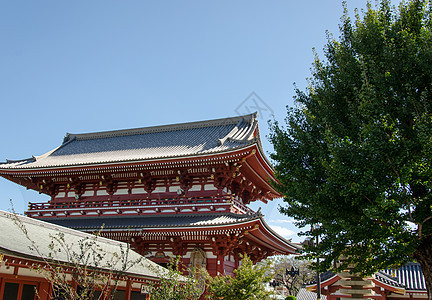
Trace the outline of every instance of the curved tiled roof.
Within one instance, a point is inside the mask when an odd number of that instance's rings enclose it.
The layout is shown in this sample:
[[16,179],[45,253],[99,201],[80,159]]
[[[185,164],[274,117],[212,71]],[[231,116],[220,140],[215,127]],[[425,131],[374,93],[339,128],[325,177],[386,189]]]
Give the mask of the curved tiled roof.
[[149,215],[139,215],[103,216],[92,218],[75,217],[55,218],[47,218],[43,220],[59,225],[88,232],[93,232],[103,228],[103,231],[135,231],[148,230],[152,231],[167,230],[172,233],[177,229],[182,230],[186,230],[191,232],[200,229],[206,231],[219,231],[230,230],[233,228],[243,228],[252,224],[256,221],[262,224],[264,230],[268,231],[270,240],[276,241],[285,248],[288,249],[288,253],[294,253],[299,247],[295,244],[287,240],[272,230],[265,222],[261,213],[247,214],[223,213],[185,214]]
[[[323,282],[327,281],[327,280],[332,278],[337,274],[332,271],[325,271],[327,272],[320,273],[320,281]],[[306,283],[306,285],[315,285],[317,283],[316,278],[315,279],[311,281]]]
[[[79,245],[89,240],[96,249],[102,249],[104,254],[101,261],[94,262],[91,258],[87,263],[88,266],[102,269],[122,270],[122,262],[117,257],[129,247],[125,243],[104,238],[42,221],[19,215],[15,215],[4,211],[0,211],[0,253],[15,255],[16,256],[29,258],[41,261],[45,259],[53,259],[58,262],[69,262],[70,258],[68,255],[75,254],[80,255],[83,251]],[[164,273],[164,269],[132,250],[127,253],[129,261],[141,261],[130,267],[126,273],[146,277],[155,278]],[[51,246],[62,248],[62,243],[68,247],[70,251],[53,251]],[[57,243],[57,239],[61,241]]]
[[255,113],[243,116],[205,121],[152,127],[81,134],[67,134],[60,146],[43,155],[22,160],[14,161],[9,160],[5,163],[0,164],[0,169],[25,169],[57,167],[122,162],[142,161],[154,159],[171,158],[220,153],[242,148],[255,143],[260,143],[257,128],[258,124]]
[[82,218],[78,217],[60,218],[53,218],[45,219],[49,222],[63,226],[81,230],[90,230],[99,229],[103,226],[105,230],[114,229],[128,228],[132,229],[137,228],[158,228],[211,226],[234,224],[252,220],[260,218],[261,215],[242,215],[231,213],[221,213],[217,214],[195,214],[173,215],[125,216],[102,217],[94,218]]
[[424,277],[419,263],[410,262],[398,269],[386,269],[380,272],[390,277],[392,277],[407,290],[426,291],[426,286]]
[[405,285],[399,282],[398,282],[397,278],[393,277],[390,275],[382,271],[379,271],[374,274],[376,280],[377,280],[385,284],[395,287],[401,288],[405,288]]
[[[425,292],[426,290],[425,280],[419,263],[410,262],[406,264],[398,269],[387,269],[379,271],[374,274],[375,279],[383,283],[396,288],[402,288],[409,291],[418,291]],[[321,280],[323,282],[331,278],[337,274],[328,270],[327,272],[320,274]],[[310,285],[315,285],[317,281],[313,281],[307,284]]]

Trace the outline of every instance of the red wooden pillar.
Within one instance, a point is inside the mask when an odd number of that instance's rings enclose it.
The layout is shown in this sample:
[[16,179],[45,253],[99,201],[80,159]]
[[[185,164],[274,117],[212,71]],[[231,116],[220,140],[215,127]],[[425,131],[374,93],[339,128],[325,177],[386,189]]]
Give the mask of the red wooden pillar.
[[240,258],[241,251],[238,247],[236,250],[235,248],[233,253],[234,261],[234,267],[235,269],[239,268],[240,264],[241,256]]
[[0,277],[0,298],[3,297],[4,287],[4,278]]
[[131,280],[127,280],[126,287],[125,296],[125,300],[130,300],[132,289],[132,284]]
[[218,254],[217,257],[217,270],[218,274],[216,275],[223,275],[224,273],[224,256],[220,254]]
[[38,292],[39,300],[50,300],[51,298],[52,288],[51,290],[52,285],[48,282],[47,281],[45,282],[40,282],[38,286]]

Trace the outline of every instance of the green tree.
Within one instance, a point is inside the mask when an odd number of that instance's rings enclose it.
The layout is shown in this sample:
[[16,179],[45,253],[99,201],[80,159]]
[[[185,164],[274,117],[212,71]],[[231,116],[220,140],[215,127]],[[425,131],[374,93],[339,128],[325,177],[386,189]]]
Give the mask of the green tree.
[[234,270],[235,276],[233,277],[226,275],[217,276],[213,278],[208,277],[207,293],[208,291],[207,299],[214,299],[235,300],[268,299],[273,292],[266,291],[265,287],[272,277],[268,271],[270,267],[270,261],[267,261],[261,264],[253,265],[253,263],[249,257],[245,256],[241,261],[241,265],[238,269]]
[[157,274],[159,273],[160,280],[149,284],[149,287],[152,300],[189,300],[198,299],[204,291],[205,287],[205,283],[204,279],[207,273],[201,275],[202,270],[188,270],[188,275],[183,276],[184,272],[186,269],[182,264],[179,256],[175,257],[172,257],[167,267],[167,272],[161,273],[156,269],[154,270]]
[[285,125],[271,124],[272,132],[270,138],[276,152],[271,156],[276,162],[276,187],[284,196],[285,206],[281,208],[281,212],[295,218],[306,235],[320,236],[320,245],[307,248],[309,257],[325,257],[321,264],[322,268],[329,268],[332,261],[338,259],[342,253],[348,260],[340,268],[345,268],[348,263],[356,263],[356,270],[366,274],[390,266],[395,266],[414,259],[420,263],[426,279],[429,296],[432,288],[432,57],[432,38],[431,7],[429,1],[413,0],[401,3],[398,8],[392,7],[390,1],[381,0],[373,8],[369,3],[366,9],[356,15],[354,21],[350,20],[346,9],[340,25],[340,38],[333,38],[330,34],[325,50],[325,61],[316,56],[309,85],[305,91],[297,90],[294,109],[289,107]]

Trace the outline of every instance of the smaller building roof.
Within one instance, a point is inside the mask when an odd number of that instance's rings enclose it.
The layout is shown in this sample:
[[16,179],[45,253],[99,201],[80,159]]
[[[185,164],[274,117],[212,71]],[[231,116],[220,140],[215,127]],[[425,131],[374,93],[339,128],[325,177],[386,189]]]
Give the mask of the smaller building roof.
[[[404,265],[398,269],[387,269],[376,272],[373,276],[376,281],[388,286],[398,289],[402,289],[407,291],[426,292],[425,278],[424,277],[419,263],[410,262]],[[331,271],[327,271],[327,272],[320,274],[321,282],[322,285],[331,285],[338,281],[337,280],[341,279],[337,274]],[[312,282],[308,283],[308,288],[315,288],[316,284],[316,280]],[[336,277],[336,280],[333,279]]]
[[426,285],[424,277],[419,263],[410,262],[406,264],[398,269],[386,269],[378,273],[377,272],[378,276],[382,275],[386,275],[391,278],[395,280],[400,284],[407,290],[426,291]]
[[[306,290],[306,288],[302,287],[299,291],[296,297],[297,300],[316,300],[317,298],[317,293],[310,291]],[[321,300],[327,300],[327,299],[326,295],[321,295]]]
[[[130,275],[152,279],[157,279],[158,276],[165,273],[165,269],[145,258],[136,252],[128,248],[127,244],[93,235],[57,225],[0,210],[0,253],[17,256],[38,261],[71,262],[67,255],[76,254],[80,255],[83,251],[80,248],[80,244],[88,242],[96,248],[101,250],[97,253],[102,253],[103,259],[97,263],[91,259],[88,260],[87,266],[103,269],[118,271],[122,271],[126,275]],[[122,267],[122,261],[117,258],[122,255],[122,251],[127,251],[127,261],[138,262],[126,270]],[[63,244],[70,249],[68,251],[61,244]],[[61,242],[56,242],[57,238]]]
[[398,281],[398,278],[392,277],[391,275],[387,274],[383,271],[379,271],[375,273],[375,279],[390,286],[392,286],[398,288],[405,288],[405,285]]

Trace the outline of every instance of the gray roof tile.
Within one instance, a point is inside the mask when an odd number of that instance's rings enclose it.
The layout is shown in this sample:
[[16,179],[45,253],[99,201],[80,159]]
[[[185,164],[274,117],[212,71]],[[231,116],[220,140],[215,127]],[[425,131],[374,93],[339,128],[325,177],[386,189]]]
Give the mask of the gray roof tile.
[[254,143],[259,143],[259,136],[256,132],[257,124],[256,114],[206,121],[133,129],[81,134],[67,134],[62,145],[43,155],[24,160],[14,161],[8,161],[0,165],[0,169],[26,169],[106,163],[134,161],[142,161],[154,159],[181,157],[196,155],[203,155],[224,152],[245,147]]
[[[303,287],[303,288],[300,289],[296,297],[296,299],[301,300],[316,300],[317,298],[317,293],[305,290],[307,289]],[[321,295],[321,300],[325,300],[327,299],[326,295]]]
[[397,278],[393,277],[389,274],[388,274],[383,271],[379,271],[375,273],[375,278],[379,281],[383,283],[387,284],[391,286],[405,288],[405,285],[399,282]]
[[[425,279],[424,277],[419,263],[410,262],[406,264],[398,269],[387,269],[376,272],[374,275],[377,280],[383,283],[399,288],[404,288],[408,290],[426,291]],[[336,273],[329,271],[321,274],[321,280],[325,281],[331,278]],[[308,285],[312,285],[316,284],[316,280],[312,282],[308,283]]]
[[207,226],[213,227],[217,225],[234,224],[259,218],[261,215],[242,215],[231,213],[221,214],[194,214],[172,215],[129,216],[118,216],[108,217],[86,218],[75,217],[63,218],[47,218],[46,221],[63,226],[81,230],[89,230],[100,229],[103,225],[104,229],[137,228],[155,228],[174,227]]
[[[112,270],[122,270],[121,264],[116,255],[121,255],[121,251],[127,249],[127,244],[78,231],[42,221],[19,215],[15,215],[4,211],[0,211],[0,253],[10,254],[22,257],[29,257],[40,261],[43,259],[52,259],[62,262],[68,262],[68,254],[74,253],[81,254],[79,244],[87,240],[96,241],[95,247],[102,249],[105,254],[102,261],[94,265],[92,260],[88,260],[88,266],[98,267],[104,269],[110,263],[117,261],[117,263],[113,266]],[[165,272],[163,268],[143,257],[133,250],[129,250],[128,257],[129,261],[137,261],[141,258],[141,262],[132,266],[126,273],[134,275],[154,278],[158,277],[156,270],[161,274]],[[50,244],[53,242],[61,248],[60,244],[55,241],[55,237],[59,238],[61,234],[68,248],[70,246],[70,252],[64,251],[56,251],[50,250]],[[25,228],[27,235],[24,232],[21,228]],[[38,251],[34,249],[36,244]]]
[[408,290],[417,290],[426,291],[426,286],[424,277],[419,263],[412,262],[405,265],[398,269],[388,269],[381,271],[384,273],[391,276],[395,276],[395,280],[402,285]]

